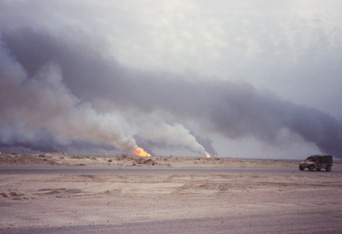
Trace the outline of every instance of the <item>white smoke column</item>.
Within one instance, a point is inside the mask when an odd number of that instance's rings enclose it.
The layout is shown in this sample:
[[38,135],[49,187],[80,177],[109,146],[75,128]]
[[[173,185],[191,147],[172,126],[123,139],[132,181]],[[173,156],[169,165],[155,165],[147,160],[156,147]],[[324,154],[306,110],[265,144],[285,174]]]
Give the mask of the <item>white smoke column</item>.
[[[93,109],[89,103],[80,103],[68,90],[61,81],[62,77],[59,68],[55,65],[49,65],[43,69],[39,75],[47,78],[47,82],[39,83],[39,85],[47,86],[51,85],[51,89],[45,93],[46,94],[41,98],[48,99],[48,106],[53,102],[53,107],[57,112],[53,112],[56,116],[50,116],[45,123],[47,129],[57,135],[72,138],[76,137],[98,143],[102,141],[113,146],[123,152],[129,152],[133,150],[137,147],[133,138],[124,136],[120,127],[121,125],[125,125],[125,121],[119,115],[109,114],[99,114]],[[46,87],[39,87],[44,89]]]
[[163,142],[169,146],[174,146],[180,149],[186,149],[192,152],[206,156],[207,153],[204,147],[200,144],[198,142],[195,137],[191,134],[189,130],[181,124],[177,122],[170,124],[161,119],[158,114],[154,113],[150,113],[152,114],[146,116],[142,119],[135,121],[139,122],[138,135],[145,139],[155,142]]
[[65,138],[74,138],[86,140],[95,143],[106,143],[111,145],[123,152],[130,152],[137,147],[134,139],[130,136],[125,136],[121,127],[127,125],[122,117],[118,114],[100,114],[95,111],[89,103],[80,102],[70,91],[62,81],[62,72],[59,66],[53,63],[49,63],[42,67],[38,73],[32,78],[28,79],[25,71],[15,59],[11,57],[1,44],[0,47],[0,73],[1,77],[0,84],[0,105],[2,112],[0,118],[0,127],[12,126],[10,127],[24,133],[33,133],[42,129],[46,130],[58,136]]

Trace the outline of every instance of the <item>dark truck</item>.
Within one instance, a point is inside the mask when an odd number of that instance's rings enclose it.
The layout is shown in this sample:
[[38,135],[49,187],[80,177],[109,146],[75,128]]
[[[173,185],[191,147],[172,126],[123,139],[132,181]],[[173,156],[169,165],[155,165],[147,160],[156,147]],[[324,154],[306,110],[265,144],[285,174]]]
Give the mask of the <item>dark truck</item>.
[[309,171],[315,171],[313,170],[319,171],[323,168],[328,172],[330,172],[332,167],[333,163],[332,155],[311,155],[305,160],[299,164],[299,168],[302,172],[306,167],[307,169],[308,167]]

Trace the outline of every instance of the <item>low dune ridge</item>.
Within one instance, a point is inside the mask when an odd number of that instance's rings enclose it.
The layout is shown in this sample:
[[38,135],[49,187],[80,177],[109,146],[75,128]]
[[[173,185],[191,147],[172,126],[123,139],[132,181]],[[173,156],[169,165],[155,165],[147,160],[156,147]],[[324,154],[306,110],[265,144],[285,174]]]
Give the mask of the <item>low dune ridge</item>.
[[124,167],[134,166],[141,167],[145,166],[166,167],[297,167],[299,160],[283,160],[261,159],[249,159],[227,158],[213,158],[178,156],[163,156],[143,157],[123,155],[68,155],[64,153],[51,153],[29,154],[17,154],[2,154],[0,157],[0,165],[54,165],[77,166],[102,166],[106,165]]

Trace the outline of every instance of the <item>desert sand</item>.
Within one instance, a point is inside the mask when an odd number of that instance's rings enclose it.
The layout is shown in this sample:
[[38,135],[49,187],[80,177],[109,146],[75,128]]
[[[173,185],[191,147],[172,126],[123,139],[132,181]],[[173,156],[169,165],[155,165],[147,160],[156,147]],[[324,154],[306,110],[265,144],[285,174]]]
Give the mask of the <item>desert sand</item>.
[[[284,215],[290,217],[312,217],[316,220],[310,223],[311,230],[298,219],[291,225],[283,224],[288,228],[282,233],[308,233],[314,230],[336,233],[342,230],[342,194],[341,164],[335,163],[331,172],[320,172],[298,171],[298,161],[262,160],[230,159],[226,158],[153,157],[149,158],[126,156],[74,156],[57,153],[27,155],[15,154],[2,154],[0,160],[0,233],[23,233],[27,230],[39,228],[91,226],[96,225],[116,225],[170,220],[205,219],[231,220],[253,215],[269,215],[273,217]],[[53,170],[53,168],[68,168],[75,169],[76,173],[7,173],[7,170],[14,169],[20,170],[26,168]],[[104,169],[105,173],[96,173],[85,169]],[[230,233],[226,230],[217,229],[216,233]],[[245,233],[251,230],[242,228],[240,233]],[[332,221],[320,223],[321,218]]]

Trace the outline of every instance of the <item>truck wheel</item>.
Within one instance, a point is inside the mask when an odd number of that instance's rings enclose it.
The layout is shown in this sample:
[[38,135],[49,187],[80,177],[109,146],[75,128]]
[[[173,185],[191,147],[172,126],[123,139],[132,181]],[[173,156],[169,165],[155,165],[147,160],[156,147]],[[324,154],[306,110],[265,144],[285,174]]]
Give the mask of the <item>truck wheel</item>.
[[329,164],[326,168],[326,171],[329,172],[331,171],[331,166]]
[[314,166],[312,165],[310,166],[309,167],[309,171],[314,171]]
[[302,165],[299,165],[299,169],[302,171],[305,169]]

